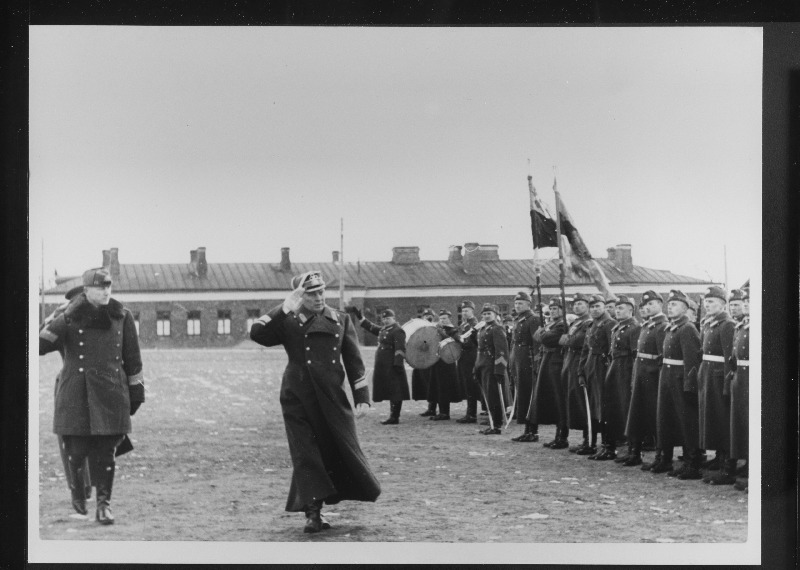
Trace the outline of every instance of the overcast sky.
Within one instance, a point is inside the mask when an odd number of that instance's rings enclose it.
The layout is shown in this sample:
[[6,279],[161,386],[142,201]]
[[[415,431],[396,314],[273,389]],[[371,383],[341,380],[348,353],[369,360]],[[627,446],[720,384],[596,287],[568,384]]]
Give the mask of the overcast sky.
[[761,91],[762,31],[756,28],[501,28],[493,29],[92,27],[33,27],[30,31],[30,179],[31,267],[38,277],[42,240],[46,274],[73,275],[101,263],[101,250],[118,246],[122,263],[189,262],[189,250],[205,245],[209,262],[278,262],[281,247],[290,246],[293,261],[327,261],[339,244],[340,217],[345,219],[345,260],[390,260],[393,245],[418,245],[422,259],[445,259],[449,246],[474,241],[499,245],[501,258],[532,258],[527,186],[528,158],[537,191],[553,209],[553,166],[557,167],[558,187],[593,256],[605,257],[607,247],[630,242],[635,264],[723,281],[723,245],[727,246],[729,284],[736,286],[759,270],[761,241]]

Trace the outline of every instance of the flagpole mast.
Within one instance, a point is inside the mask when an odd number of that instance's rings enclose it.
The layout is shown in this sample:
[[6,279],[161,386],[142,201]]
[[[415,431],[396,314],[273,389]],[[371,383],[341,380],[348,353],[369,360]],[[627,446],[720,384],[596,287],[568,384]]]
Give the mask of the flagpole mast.
[[44,292],[45,288],[44,273],[44,242],[42,238],[41,249],[42,249],[41,274],[41,295],[40,318],[40,323],[44,322],[45,316],[45,296]]
[[344,311],[345,307],[344,294],[344,277],[343,254],[343,218],[340,218],[340,243],[339,266],[339,310]]
[[562,211],[559,194],[557,190],[556,171],[556,167],[553,165],[554,175],[554,183],[553,187],[556,203],[556,223],[558,247],[559,259],[559,267],[560,271],[559,276],[559,282],[562,305],[562,318],[566,322],[565,280],[565,268],[563,250],[561,227],[561,211]]
[[[538,257],[539,253],[538,248],[534,242],[534,258],[533,258],[535,278],[535,284],[537,296],[537,313],[540,319],[543,321],[543,316],[541,292],[541,270]],[[527,178],[529,187],[529,191],[534,198],[536,194],[532,182],[532,177],[530,173]],[[537,216],[533,214],[534,235],[538,235],[537,222]],[[530,159],[528,159],[529,171],[530,172]]]
[[723,244],[724,269],[724,286],[727,292],[728,288],[728,281],[727,258],[727,251],[726,244]]

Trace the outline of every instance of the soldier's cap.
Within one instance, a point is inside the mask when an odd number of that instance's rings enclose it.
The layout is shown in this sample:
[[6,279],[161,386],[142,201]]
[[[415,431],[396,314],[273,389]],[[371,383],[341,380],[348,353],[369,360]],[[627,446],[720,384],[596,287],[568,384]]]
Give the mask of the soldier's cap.
[[495,305],[490,303],[486,303],[482,306],[481,313],[490,312],[494,312],[496,316],[500,313],[499,308]]
[[447,315],[448,316],[452,316],[452,312],[446,309],[441,309],[439,312],[439,316]]
[[475,305],[472,301],[468,300],[463,300],[460,305],[461,308],[470,308],[474,310],[475,309]]
[[716,286],[712,286],[707,289],[703,299],[712,298],[716,298],[720,299],[724,302],[728,301],[727,300],[727,295],[723,287]]
[[600,303],[605,305],[606,304],[606,300],[605,299],[602,295],[598,294],[595,294],[590,296],[589,300],[589,304],[590,306],[594,304]]
[[302,286],[305,292],[314,292],[325,288],[325,283],[321,271],[317,270],[312,270],[299,275],[294,276],[291,280],[291,288],[296,289]]
[[736,301],[743,301],[747,298],[746,291],[739,289],[732,290],[728,299],[729,302]]
[[693,301],[690,300],[682,291],[678,290],[671,290],[668,296],[668,301],[679,301],[684,303],[688,308],[692,308]]
[[689,297],[687,299],[688,301],[688,305],[689,309],[696,312],[697,311],[699,307],[698,303]]
[[521,291],[516,294],[514,301],[524,301],[531,302],[531,296],[527,293],[523,291]]
[[651,290],[647,290],[643,295],[639,306],[644,305],[648,302],[652,300],[657,300],[663,303],[663,299],[661,295]]
[[435,316],[435,314],[433,310],[429,308],[426,308],[422,311],[421,316],[425,317],[426,315]]
[[617,299],[616,297],[611,297],[603,302],[605,303],[603,304],[616,303]]
[[634,300],[626,295],[621,295],[616,299],[615,304],[615,306],[624,304],[628,304],[629,305],[633,308],[636,306]]
[[395,314],[393,310],[389,309],[385,309],[380,313],[381,318],[395,317]]
[[65,295],[66,300],[72,300],[72,299],[83,291],[83,285],[79,285],[70,289]]
[[82,278],[82,286],[87,287],[103,287],[112,284],[112,279],[108,269],[102,268],[98,268],[90,269],[84,272]]
[[563,309],[561,299],[558,297],[552,297],[550,301],[549,302],[549,306],[556,306]]
[[578,301],[582,301],[588,304],[590,301],[590,297],[582,293],[577,293],[573,298],[573,304]]

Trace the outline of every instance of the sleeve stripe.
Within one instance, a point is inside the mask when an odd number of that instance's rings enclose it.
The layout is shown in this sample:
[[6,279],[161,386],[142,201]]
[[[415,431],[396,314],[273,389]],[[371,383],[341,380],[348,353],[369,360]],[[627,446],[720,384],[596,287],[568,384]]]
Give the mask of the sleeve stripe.
[[396,350],[395,353],[395,355],[403,355],[401,356],[405,357],[405,352],[402,350]]
[[368,382],[366,377],[362,377],[362,378],[355,382],[352,389],[356,390],[367,387],[368,386]]
[[501,356],[495,360],[495,364],[501,364],[506,365],[507,363],[507,362],[504,356]]
[[257,319],[256,322],[259,322],[265,325],[269,323],[272,319],[267,315],[265,314]]
[[143,384],[143,372],[139,372],[139,373],[129,376],[128,377],[128,384],[130,385]]
[[39,334],[40,338],[49,342],[54,343],[58,340],[58,336],[53,333],[47,329],[43,329]]

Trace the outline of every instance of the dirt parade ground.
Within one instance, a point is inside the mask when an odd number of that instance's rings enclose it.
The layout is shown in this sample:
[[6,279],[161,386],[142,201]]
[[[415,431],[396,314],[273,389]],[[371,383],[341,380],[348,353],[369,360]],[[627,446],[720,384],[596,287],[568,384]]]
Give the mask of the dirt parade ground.
[[[383,492],[376,503],[345,502],[322,509],[334,528],[316,535],[303,534],[304,516],[283,511],[292,469],[278,398],[285,357],[284,351],[245,347],[237,349],[143,351],[148,399],[133,419],[135,450],[119,458],[112,502],[117,524],[104,527],[82,517],[72,510],[52,427],[54,377],[62,364],[57,352],[40,358],[39,409],[39,528],[41,540],[316,542],[543,543],[740,543],[747,540],[748,495],[729,486],[718,487],[647,473],[611,462],[593,462],[564,450],[550,451],[538,443],[516,443],[509,440],[522,431],[515,423],[499,437],[478,435],[479,426],[430,421],[419,415],[426,407],[424,402],[405,402],[399,426],[383,426],[378,423],[388,415],[389,402],[378,403],[357,426],[363,450],[381,484]],[[541,428],[542,442],[553,438],[553,425]],[[465,403],[453,405],[452,419],[463,416]],[[371,366],[375,349],[363,349],[366,364]],[[570,444],[578,443],[580,433],[571,432]]]

